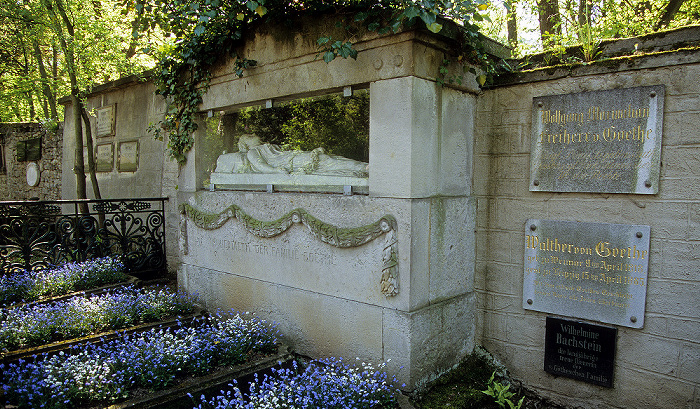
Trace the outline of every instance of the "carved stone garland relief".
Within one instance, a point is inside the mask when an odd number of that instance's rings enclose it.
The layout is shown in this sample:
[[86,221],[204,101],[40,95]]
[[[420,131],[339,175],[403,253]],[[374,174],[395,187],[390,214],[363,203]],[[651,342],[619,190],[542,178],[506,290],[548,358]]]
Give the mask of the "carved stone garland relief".
[[210,230],[218,229],[230,219],[236,219],[242,222],[247,231],[261,238],[270,238],[282,234],[294,224],[300,223],[306,226],[311,235],[320,241],[339,248],[359,247],[385,234],[385,240],[382,255],[383,260],[381,282],[381,292],[388,297],[398,295],[398,241],[396,235],[397,224],[395,218],[390,215],[386,215],[373,224],[351,228],[338,227],[324,222],[316,218],[301,208],[294,209],[276,220],[270,221],[264,221],[258,220],[245,213],[238,205],[232,205],[217,214],[205,213],[185,203],[180,206],[180,247],[183,254],[188,254],[187,231],[187,217],[199,228]]

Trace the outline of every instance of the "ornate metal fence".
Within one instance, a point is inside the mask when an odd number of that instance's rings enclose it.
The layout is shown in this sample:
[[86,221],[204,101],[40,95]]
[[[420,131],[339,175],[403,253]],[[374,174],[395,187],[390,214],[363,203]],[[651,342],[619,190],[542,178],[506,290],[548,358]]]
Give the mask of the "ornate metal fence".
[[166,270],[165,243],[165,222],[164,205],[167,198],[140,198],[138,199],[33,201],[0,202],[0,267],[3,274],[23,269],[37,269],[66,262],[81,261],[91,258],[113,255],[120,255],[132,274],[146,277]]

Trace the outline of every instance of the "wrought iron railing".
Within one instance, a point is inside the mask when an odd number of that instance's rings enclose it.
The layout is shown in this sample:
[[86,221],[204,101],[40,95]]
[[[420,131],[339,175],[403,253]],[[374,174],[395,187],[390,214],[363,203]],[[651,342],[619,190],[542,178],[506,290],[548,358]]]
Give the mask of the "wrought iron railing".
[[0,271],[4,274],[24,269],[39,269],[66,262],[81,261],[96,257],[120,255],[131,273],[140,276],[151,276],[166,270],[165,242],[165,218],[164,209],[166,198],[140,198],[136,199],[33,201],[12,201],[0,202]]

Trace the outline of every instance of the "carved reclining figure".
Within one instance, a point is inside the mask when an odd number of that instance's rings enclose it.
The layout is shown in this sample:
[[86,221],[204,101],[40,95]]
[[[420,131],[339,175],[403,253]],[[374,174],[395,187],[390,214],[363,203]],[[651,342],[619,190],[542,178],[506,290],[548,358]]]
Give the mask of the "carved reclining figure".
[[362,178],[368,178],[368,163],[354,160],[339,156],[326,154],[320,147],[310,151],[283,150],[277,145],[262,142],[257,135],[242,135],[238,141],[239,152],[221,154],[217,160],[216,173],[252,173],[275,174],[300,174],[328,176],[340,176]]

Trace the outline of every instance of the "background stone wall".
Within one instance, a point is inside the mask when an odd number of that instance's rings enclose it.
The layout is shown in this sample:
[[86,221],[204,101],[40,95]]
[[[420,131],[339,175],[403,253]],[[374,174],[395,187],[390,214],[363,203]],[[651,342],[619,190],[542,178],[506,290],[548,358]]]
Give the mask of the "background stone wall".
[[[575,407],[596,408],[700,408],[700,402],[700,204],[700,66],[697,50],[694,54],[672,53],[627,60],[616,67],[594,65],[570,71],[566,69],[539,70],[523,74],[510,84],[486,91],[478,100],[476,119],[474,185],[477,202],[477,260],[475,284],[478,295],[477,342],[501,359],[524,384],[558,401]],[[523,309],[524,235],[525,221],[529,218],[589,222],[651,225],[651,236],[645,323],[642,329],[619,327],[614,375],[614,388],[604,388],[562,377],[555,377],[543,371],[546,314]],[[659,84],[666,86],[662,147],[660,188],[657,195],[529,192],[532,113],[532,97]]]
[[[13,123],[11,124],[0,124],[0,140],[3,144],[6,173],[0,175],[0,200],[25,200],[36,197],[42,200],[56,200],[61,199],[62,179],[62,145],[63,129],[61,125],[55,130],[48,130],[38,123]],[[17,152],[16,148],[17,142],[34,138],[41,138],[41,159],[36,162],[40,170],[40,180],[38,185],[34,187],[28,185],[26,176],[28,161],[18,162],[17,157]]]

